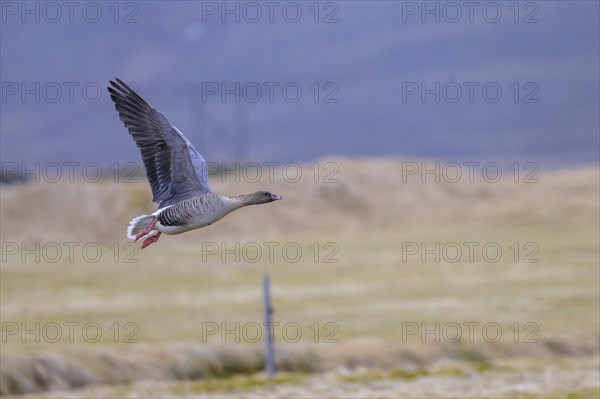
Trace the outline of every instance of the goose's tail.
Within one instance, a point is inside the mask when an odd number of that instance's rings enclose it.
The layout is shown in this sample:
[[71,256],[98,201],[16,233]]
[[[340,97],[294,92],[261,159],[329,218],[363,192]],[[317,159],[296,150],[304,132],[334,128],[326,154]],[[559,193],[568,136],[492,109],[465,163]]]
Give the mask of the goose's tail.
[[[132,219],[128,227],[127,232],[127,237],[131,239],[135,239],[137,235],[149,226],[153,220],[155,216],[153,215],[142,215]],[[149,234],[154,232],[152,229]]]

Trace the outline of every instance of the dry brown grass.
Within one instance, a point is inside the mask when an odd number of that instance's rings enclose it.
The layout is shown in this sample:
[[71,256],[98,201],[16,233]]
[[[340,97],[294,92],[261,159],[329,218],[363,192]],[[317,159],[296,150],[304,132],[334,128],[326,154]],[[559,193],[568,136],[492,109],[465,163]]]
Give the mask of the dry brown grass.
[[[265,364],[262,348],[234,347],[222,348],[203,345],[188,345],[181,344],[164,347],[146,347],[130,348],[118,351],[114,350],[71,351],[57,353],[50,352],[35,356],[12,356],[4,357],[0,369],[0,395],[17,395],[48,391],[65,391],[93,385],[118,385],[147,381],[192,380],[229,377],[241,374],[249,375],[264,370]],[[276,366],[281,372],[314,372],[317,367],[316,355],[310,351],[284,350],[277,353]]]

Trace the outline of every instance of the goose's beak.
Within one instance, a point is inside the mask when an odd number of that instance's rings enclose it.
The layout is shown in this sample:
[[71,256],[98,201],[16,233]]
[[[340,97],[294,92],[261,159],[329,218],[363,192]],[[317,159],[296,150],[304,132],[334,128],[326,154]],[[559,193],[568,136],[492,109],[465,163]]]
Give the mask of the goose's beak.
[[273,201],[278,200],[282,200],[283,198],[282,196],[275,194],[272,193],[271,196],[271,198]]

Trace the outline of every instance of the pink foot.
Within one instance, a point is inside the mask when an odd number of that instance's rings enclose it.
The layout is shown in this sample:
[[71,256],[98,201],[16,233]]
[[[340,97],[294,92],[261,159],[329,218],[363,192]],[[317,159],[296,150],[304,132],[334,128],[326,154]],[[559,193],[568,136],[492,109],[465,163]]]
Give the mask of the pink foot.
[[143,249],[156,242],[157,242],[161,234],[161,232],[158,232],[158,233],[149,237],[144,240],[142,245],[141,248],[142,249]]
[[142,231],[135,237],[134,242],[138,240],[142,237],[149,233],[153,228],[156,223],[157,223],[158,220],[155,216],[152,221],[148,226],[147,228],[146,228]]

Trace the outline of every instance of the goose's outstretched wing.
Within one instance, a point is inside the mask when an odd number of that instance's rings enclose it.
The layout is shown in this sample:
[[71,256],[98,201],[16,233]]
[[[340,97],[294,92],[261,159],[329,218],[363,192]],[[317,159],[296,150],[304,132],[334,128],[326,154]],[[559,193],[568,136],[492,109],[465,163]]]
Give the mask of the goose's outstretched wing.
[[209,192],[207,164],[205,160],[194,148],[187,138],[160,113],[153,108],[121,80],[116,78],[116,82],[110,81],[111,87],[107,87],[119,116],[140,150],[148,179],[153,193],[153,201],[158,203],[161,208],[204,193]]

